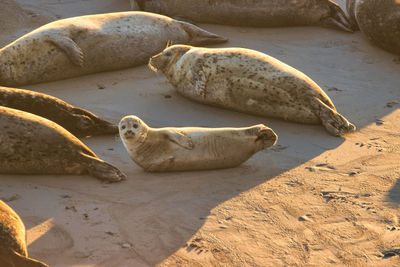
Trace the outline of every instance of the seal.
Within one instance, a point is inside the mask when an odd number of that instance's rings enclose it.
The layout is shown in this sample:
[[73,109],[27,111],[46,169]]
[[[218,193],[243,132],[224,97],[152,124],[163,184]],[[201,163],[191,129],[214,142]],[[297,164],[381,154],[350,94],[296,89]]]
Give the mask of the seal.
[[170,127],[164,128],[152,128],[148,126],[138,117],[132,115],[122,118],[119,124],[120,136],[126,149],[132,160],[144,169],[151,172],[172,171],[181,171],[215,169],[236,167],[248,159],[255,153],[272,146],[277,142],[277,136],[273,130],[261,124],[249,127],[241,128],[212,128],[190,127],[174,128]]
[[45,94],[28,90],[4,87],[0,86],[0,106],[8,107],[28,112],[43,117],[60,125],[75,135],[80,136],[88,136],[108,134],[114,134],[118,133],[118,127],[104,120],[84,109],[70,105],[62,100],[52,96]]
[[377,46],[385,50],[395,54],[400,55],[400,1],[396,0],[347,0],[346,4],[347,10],[354,22],[353,22],[370,41]]
[[16,212],[4,202],[0,200],[0,266],[37,267],[48,267],[48,265],[28,257],[26,242],[26,234],[25,227],[22,221]]
[[355,131],[355,126],[337,112],[335,107],[330,99],[318,85],[303,73],[288,65],[272,57],[257,51],[243,48],[218,48],[212,49],[195,47],[184,45],[174,45],[167,48],[161,53],[151,58],[148,65],[155,71],[160,70],[175,87],[179,93],[192,100],[203,103],[258,115],[279,118],[295,122],[313,124],[323,124],[327,131],[334,136],[338,136]]
[[0,107],[0,148],[0,173],[7,174],[70,174],[79,175],[87,173],[99,179],[111,182],[115,182],[120,181],[127,177],[122,172],[112,165],[100,159],[76,137],[57,124],[42,117],[27,112],[5,107]]
[[216,1],[202,0],[131,0],[131,7],[135,10],[143,10],[166,15],[184,20],[202,23],[210,23],[240,26],[274,27],[283,26],[302,26],[317,25],[352,32],[351,25],[343,10],[335,2],[328,0],[303,0],[299,1],[287,0],[260,0],[256,1],[252,0],[220,0]]
[[226,39],[215,34],[211,33],[191,24],[160,15],[144,12],[119,12],[104,14],[82,16],[55,21],[45,25],[23,36],[0,50],[0,85],[14,86],[63,79],[86,74],[125,68],[146,64],[151,56],[163,50],[167,42],[200,45],[226,42]]

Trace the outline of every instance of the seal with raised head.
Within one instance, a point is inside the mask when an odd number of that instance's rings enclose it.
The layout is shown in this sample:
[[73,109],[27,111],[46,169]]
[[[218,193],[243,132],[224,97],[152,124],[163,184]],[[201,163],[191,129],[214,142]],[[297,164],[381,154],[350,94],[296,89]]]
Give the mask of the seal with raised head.
[[46,264],[28,257],[26,242],[26,234],[25,227],[22,221],[17,213],[10,207],[7,204],[0,200],[0,266],[5,267],[48,267],[48,265]]
[[57,124],[42,117],[27,112],[5,107],[0,107],[0,173],[7,174],[72,174],[79,175],[88,173],[88,174],[104,181],[115,182],[120,181],[126,177],[122,172],[112,165],[100,159],[85,145],[77,138],[69,132]]
[[400,0],[347,0],[346,4],[347,10],[354,23],[369,40],[376,45],[390,52],[400,55]]
[[99,117],[84,109],[77,107],[71,105],[58,98],[45,94],[28,90],[4,87],[0,86],[0,106],[12,108],[32,113],[50,120],[60,125],[75,135],[80,136],[87,136],[118,133],[118,128],[117,126],[99,118]]
[[151,58],[149,65],[155,71],[160,70],[182,95],[199,102],[257,115],[273,117],[300,123],[318,124],[322,123],[330,134],[336,136],[355,131],[355,126],[337,112],[335,107],[330,99],[320,87],[305,74],[278,60],[263,53],[254,50],[242,48],[218,48],[212,49],[195,47],[184,45],[174,45],[167,48],[161,53]]
[[120,12],[114,13],[82,16],[55,21],[45,25],[23,36],[0,50],[0,85],[11,86],[43,82],[67,78],[96,72],[107,71],[131,67],[146,63],[151,56],[163,50],[167,42],[190,44],[209,44],[226,42],[226,39],[186,22],[175,20],[165,16],[144,12]]
[[256,1],[252,0],[220,0],[216,1],[202,0],[131,0],[131,7],[135,10],[143,10],[167,15],[174,18],[202,23],[210,23],[243,26],[272,27],[287,26],[302,26],[317,25],[352,32],[351,25],[344,12],[335,2],[328,0],[302,0],[298,1],[288,0],[260,0]]
[[171,127],[161,128],[152,128],[148,126],[138,117],[131,115],[122,118],[119,124],[120,136],[128,153],[132,159],[136,163],[147,171],[153,172],[170,171],[181,171],[215,169],[235,167],[244,162],[257,152],[270,147],[276,143],[277,137],[273,130],[261,124],[249,127],[241,128],[217,128],[187,127],[175,128]]

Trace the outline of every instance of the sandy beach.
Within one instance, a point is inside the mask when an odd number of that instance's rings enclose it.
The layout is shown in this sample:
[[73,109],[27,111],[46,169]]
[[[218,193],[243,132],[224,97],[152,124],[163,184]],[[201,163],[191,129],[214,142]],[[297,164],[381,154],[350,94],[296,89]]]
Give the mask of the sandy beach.
[[[78,77],[54,82],[31,85],[22,88],[50,94],[116,123],[126,114],[138,115],[152,127],[176,126],[241,127],[262,123],[272,128],[280,138],[275,147],[258,153],[238,168],[211,171],[147,174],[130,159],[118,136],[89,137],[80,139],[101,158],[110,162],[127,174],[128,180],[110,185],[88,176],[0,175],[0,197],[20,215],[26,225],[29,255],[52,266],[101,267],[158,266],[400,266],[399,256],[383,257],[382,251],[400,248],[400,125],[396,124],[400,119],[400,58],[373,46],[359,31],[353,34],[319,27],[254,28],[199,24],[202,28],[229,38],[229,42],[215,47],[246,47],[271,55],[305,73],[321,86],[332,100],[340,113],[357,126],[357,132],[338,138],[329,135],[321,125],[305,125],[249,115],[195,103],[178,95],[162,74],[155,73],[145,66]],[[0,43],[1,47],[39,26],[57,19],[88,14],[127,11],[131,7],[128,0],[59,1],[55,0],[0,0]],[[337,1],[343,8],[345,1]]]

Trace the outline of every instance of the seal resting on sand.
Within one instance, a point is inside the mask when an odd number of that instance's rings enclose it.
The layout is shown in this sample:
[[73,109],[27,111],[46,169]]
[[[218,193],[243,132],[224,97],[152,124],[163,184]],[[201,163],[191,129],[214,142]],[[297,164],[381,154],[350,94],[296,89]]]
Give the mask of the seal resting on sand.
[[243,26],[270,27],[287,26],[306,26],[313,25],[333,28],[350,32],[352,32],[351,25],[344,12],[335,2],[328,0],[302,0],[298,1],[288,0],[260,0],[256,1],[252,0],[190,0],[131,0],[131,6],[133,10],[142,10],[167,15],[174,18],[202,23],[210,23]]
[[100,159],[87,147],[78,139],[66,130],[57,124],[46,119],[30,113],[14,109],[4,107],[0,107],[0,173],[7,174],[71,174],[78,175],[87,173],[99,179],[111,182],[116,182],[126,178],[126,175],[112,165]]
[[347,10],[354,23],[369,40],[376,45],[390,52],[400,55],[400,1],[392,0],[347,0],[346,4]]
[[121,12],[104,14],[83,16],[58,20],[45,25],[23,36],[0,50],[0,85],[12,86],[57,80],[96,72],[107,71],[131,67],[146,63],[151,56],[162,51],[169,39],[173,43],[181,43],[194,45],[220,43],[227,40],[191,24],[160,15],[144,12]]
[[28,257],[26,242],[26,234],[25,227],[22,221],[16,212],[4,202],[0,200],[0,266],[5,267],[48,267],[48,265]]
[[322,123],[329,133],[336,136],[355,131],[355,126],[337,112],[335,107],[330,99],[318,85],[303,73],[270,56],[257,51],[243,48],[216,48],[212,49],[195,47],[184,45],[174,45],[167,48],[161,53],[151,58],[149,65],[155,71],[160,70],[176,88],[178,92],[192,100],[204,103],[257,115],[273,117],[300,123],[317,124]]
[[140,118],[132,115],[122,118],[119,124],[120,136],[128,153],[134,162],[146,170],[151,172],[172,171],[183,171],[228,168],[237,166],[251,157],[254,153],[272,146],[277,142],[277,136],[273,130],[261,124],[249,127],[241,128],[212,128],[192,127],[172,128],[174,127],[160,128],[151,128],[144,123]]
[[118,127],[108,122],[101,119],[87,110],[73,106],[55,97],[45,94],[28,90],[4,87],[0,86],[0,106],[16,109],[32,113],[50,120],[60,125],[75,135],[80,136],[86,136],[108,134],[114,134],[118,132]]

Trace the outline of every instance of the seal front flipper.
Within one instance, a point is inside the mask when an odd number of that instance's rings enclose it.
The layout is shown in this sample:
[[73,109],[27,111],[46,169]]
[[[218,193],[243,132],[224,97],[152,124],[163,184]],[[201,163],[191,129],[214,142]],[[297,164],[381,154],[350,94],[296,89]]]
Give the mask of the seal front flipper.
[[194,148],[194,145],[190,137],[185,134],[178,131],[169,130],[167,131],[163,131],[163,132],[167,138],[171,141],[184,148],[190,150]]
[[9,266],[28,267],[50,267],[46,264],[41,262],[22,255],[17,252],[13,250],[4,248],[5,249],[1,249],[0,254],[0,266]]
[[82,165],[84,165],[91,176],[93,176],[99,179],[104,180],[110,182],[118,182],[126,179],[126,175],[123,173],[117,168],[109,163],[106,162],[98,158],[82,153],[81,154],[83,160]]
[[146,171],[153,172],[167,171],[171,166],[176,158],[174,156],[170,156],[168,157],[163,159],[159,159],[159,160],[152,163],[146,168],[145,169]]
[[64,52],[65,52],[70,60],[74,65],[82,67],[84,59],[83,58],[83,53],[81,49],[70,37],[62,35],[58,35],[55,34],[51,35],[47,35],[46,37],[46,41],[50,42],[56,46]]
[[312,105],[320,119],[323,125],[329,133],[335,136],[340,136],[346,133],[354,132],[356,129],[356,127],[340,114],[335,110],[329,107],[318,98],[315,97]]

